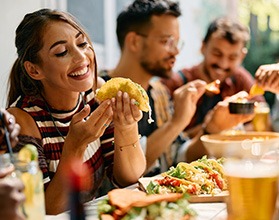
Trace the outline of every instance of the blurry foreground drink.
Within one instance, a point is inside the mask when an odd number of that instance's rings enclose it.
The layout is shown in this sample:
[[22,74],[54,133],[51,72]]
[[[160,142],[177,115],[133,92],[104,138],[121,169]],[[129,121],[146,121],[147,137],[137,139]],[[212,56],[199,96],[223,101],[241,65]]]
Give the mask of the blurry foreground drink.
[[16,154],[15,161],[15,165],[16,169],[19,173],[18,175],[24,183],[25,188],[24,193],[26,197],[26,201],[24,202],[22,210],[28,220],[41,220],[45,219],[45,203],[43,183],[43,176],[41,171],[38,165],[38,155],[36,147],[32,145],[27,145],[22,148],[18,154]]
[[[5,178],[7,182],[8,181],[13,181],[13,178],[20,178],[25,186],[24,192],[26,199],[24,203],[20,208],[20,210],[26,218],[28,220],[41,220],[45,219],[45,210],[44,193],[42,177],[42,173],[38,166],[38,162],[35,157],[34,160],[23,160],[19,159],[19,154],[14,154],[14,163],[15,171]],[[11,162],[11,158],[9,154],[0,155],[0,169],[5,168],[12,166]],[[28,157],[28,154],[25,154],[24,157]]]
[[228,180],[229,196],[227,203],[228,219],[231,220],[269,220],[273,219],[276,207],[277,192],[278,184],[278,165],[274,164],[268,164],[263,162],[257,161],[228,161],[225,165],[225,172]]
[[255,116],[252,121],[253,125],[255,131],[268,131],[269,129],[269,117],[270,109],[267,103],[263,102],[259,102],[255,103]]

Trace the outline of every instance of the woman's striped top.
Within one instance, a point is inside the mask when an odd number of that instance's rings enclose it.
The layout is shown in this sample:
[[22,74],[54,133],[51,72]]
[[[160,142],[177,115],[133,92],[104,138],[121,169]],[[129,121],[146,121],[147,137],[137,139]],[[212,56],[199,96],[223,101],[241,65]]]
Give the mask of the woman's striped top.
[[[41,144],[37,145],[39,156],[39,161],[40,167],[43,173],[45,188],[46,188],[53,177],[57,169],[62,151],[65,138],[69,130],[69,126],[73,115],[83,109],[85,102],[91,106],[91,112],[95,110],[98,105],[94,98],[94,92],[91,89],[84,94],[81,94],[78,102],[75,108],[69,111],[61,111],[50,108],[42,97],[24,96],[19,97],[15,103],[10,107],[17,107],[22,109],[32,116],[37,125],[42,137]],[[92,172],[92,178],[94,185],[90,194],[91,199],[97,191],[105,175],[107,169],[112,166],[114,149],[113,144],[113,134],[114,130],[112,126],[109,126],[101,138],[89,144],[84,154],[84,162],[89,165]],[[20,143],[23,145],[30,141],[30,138],[21,138],[21,141],[25,139],[25,143]],[[34,143],[34,137],[33,139],[33,145]]]

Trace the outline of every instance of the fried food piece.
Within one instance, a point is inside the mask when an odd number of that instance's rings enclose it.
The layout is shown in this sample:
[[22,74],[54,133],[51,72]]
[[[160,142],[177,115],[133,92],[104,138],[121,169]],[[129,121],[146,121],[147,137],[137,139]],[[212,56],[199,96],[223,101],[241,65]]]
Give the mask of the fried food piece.
[[150,110],[149,103],[149,98],[145,90],[138,84],[134,82],[128,78],[119,77],[115,77],[107,81],[97,92],[96,96],[97,100],[102,101],[116,97],[118,91],[127,92],[129,96],[131,99],[135,99],[138,105],[140,110],[147,112]]
[[264,90],[263,88],[256,84],[254,84],[250,89],[249,94],[251,97],[259,95],[263,95],[265,91]]
[[181,198],[182,198],[183,194],[176,193],[164,194],[156,194],[148,195],[145,193],[141,191],[132,191],[128,189],[114,189],[108,193],[108,197],[110,202],[110,204],[115,206],[119,208],[118,214],[122,215],[126,213],[133,207],[144,207],[154,203],[164,201],[169,202],[173,202]]
[[216,80],[212,82],[207,84],[206,86],[206,90],[215,94],[219,94],[220,92],[220,80],[216,79],[218,80]]

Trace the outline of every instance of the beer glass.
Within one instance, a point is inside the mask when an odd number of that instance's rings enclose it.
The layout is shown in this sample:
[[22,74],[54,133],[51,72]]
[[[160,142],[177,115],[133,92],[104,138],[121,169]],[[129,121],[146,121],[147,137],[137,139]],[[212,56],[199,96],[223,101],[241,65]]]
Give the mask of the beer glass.
[[229,160],[224,165],[225,174],[227,178],[228,182],[229,195],[227,203],[228,220],[269,220],[273,219],[275,214],[278,186],[278,163],[266,163],[259,160]]
[[270,120],[269,116],[270,112],[270,109],[267,103],[265,102],[256,102],[255,105],[255,111],[254,109],[255,115],[252,121],[253,126],[255,131],[268,131],[269,129]]

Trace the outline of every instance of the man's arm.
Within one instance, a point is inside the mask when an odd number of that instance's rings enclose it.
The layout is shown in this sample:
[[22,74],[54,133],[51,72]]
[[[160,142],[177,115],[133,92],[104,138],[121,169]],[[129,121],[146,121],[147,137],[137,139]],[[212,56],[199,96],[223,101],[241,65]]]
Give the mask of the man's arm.
[[147,169],[154,164],[154,163],[169,147],[178,136],[189,123],[194,114],[196,110],[196,105],[198,100],[204,92],[206,84],[204,81],[199,80],[195,80],[184,85],[175,90],[173,95],[174,109],[174,113],[171,119],[164,124],[151,134],[147,139],[147,148],[146,153],[147,165]]

